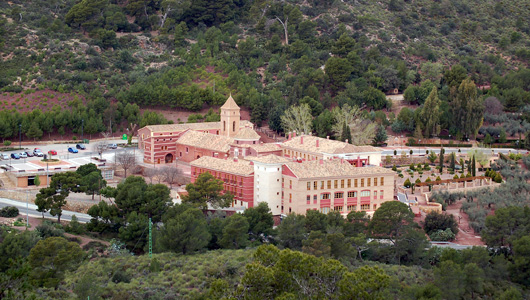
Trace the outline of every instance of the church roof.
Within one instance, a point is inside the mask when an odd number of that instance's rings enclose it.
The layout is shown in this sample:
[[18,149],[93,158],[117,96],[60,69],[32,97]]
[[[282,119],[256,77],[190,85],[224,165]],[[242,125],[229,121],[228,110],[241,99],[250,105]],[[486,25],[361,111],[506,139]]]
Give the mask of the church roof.
[[248,127],[243,127],[245,128],[241,128],[238,133],[234,136],[234,139],[243,140],[258,140],[260,139],[260,135],[256,133],[253,129]]
[[227,100],[223,106],[220,108],[225,109],[240,109],[238,105],[237,105],[235,101],[230,94],[229,98]]

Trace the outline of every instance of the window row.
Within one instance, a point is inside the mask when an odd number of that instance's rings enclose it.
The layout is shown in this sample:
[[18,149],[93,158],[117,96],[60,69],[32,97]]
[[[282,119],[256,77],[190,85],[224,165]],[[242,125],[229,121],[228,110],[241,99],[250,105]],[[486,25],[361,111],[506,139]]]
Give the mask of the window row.
[[[344,206],[325,207],[321,207],[320,210],[322,213],[326,214],[332,211],[345,212],[357,211],[357,205],[348,205],[347,207],[346,205],[346,210],[344,210]],[[369,211],[371,207],[371,204],[361,204],[360,207],[360,211]],[[372,209],[375,211],[377,208],[377,204],[373,204]]]
[[320,181],[307,182],[307,190],[311,190],[312,187],[314,191],[320,188],[321,189],[329,189],[336,188],[334,189],[341,188],[348,188],[352,187],[352,181],[353,183],[353,187],[357,188],[358,187],[365,187],[365,182],[367,187],[371,187],[373,182],[373,186],[384,185],[384,177],[375,178],[348,179],[334,180]]

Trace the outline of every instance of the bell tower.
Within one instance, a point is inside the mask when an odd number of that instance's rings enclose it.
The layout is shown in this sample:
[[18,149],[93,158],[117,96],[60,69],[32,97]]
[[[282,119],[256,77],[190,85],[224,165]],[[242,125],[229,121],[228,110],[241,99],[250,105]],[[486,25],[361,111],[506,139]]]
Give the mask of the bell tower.
[[229,98],[221,108],[220,119],[221,119],[220,126],[220,135],[225,136],[232,137],[236,135],[239,131],[240,125],[240,107],[236,103],[230,94]]

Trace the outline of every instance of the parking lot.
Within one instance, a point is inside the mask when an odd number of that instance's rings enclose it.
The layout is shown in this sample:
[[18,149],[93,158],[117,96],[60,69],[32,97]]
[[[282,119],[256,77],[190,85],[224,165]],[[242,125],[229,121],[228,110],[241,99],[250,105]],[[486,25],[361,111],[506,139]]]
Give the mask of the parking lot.
[[[76,148],[76,144],[60,144],[38,145],[21,145],[25,150],[33,152],[34,148],[39,148],[45,154],[52,150],[56,151],[58,155],[53,155],[52,158],[61,160],[59,162],[47,163],[42,161],[43,157],[36,157],[38,156],[17,159],[11,158],[11,153],[19,153],[23,151],[12,151],[0,152],[10,157],[7,159],[0,160],[0,166],[3,171],[9,170],[16,171],[29,171],[43,169],[47,168],[51,169],[60,168],[64,169],[73,168],[86,164],[91,163],[99,164],[105,162],[114,162],[116,153],[124,151],[134,151],[137,157],[138,161],[142,160],[142,153],[133,148],[125,148],[109,149],[105,151],[100,159],[95,147],[95,143],[91,144],[85,144],[86,149],[82,150],[78,149],[78,153],[72,153],[68,151],[68,147]],[[118,143],[115,141],[108,141],[109,144]],[[96,156],[98,160],[94,159]]]

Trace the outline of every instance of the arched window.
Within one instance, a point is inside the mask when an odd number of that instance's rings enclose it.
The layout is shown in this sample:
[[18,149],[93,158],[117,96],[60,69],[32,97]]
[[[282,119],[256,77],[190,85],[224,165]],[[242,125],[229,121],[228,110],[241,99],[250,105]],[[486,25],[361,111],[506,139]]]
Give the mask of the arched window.
[[235,120],[234,122],[233,120],[233,132],[235,132],[236,124]]

